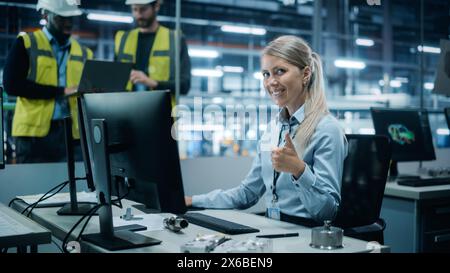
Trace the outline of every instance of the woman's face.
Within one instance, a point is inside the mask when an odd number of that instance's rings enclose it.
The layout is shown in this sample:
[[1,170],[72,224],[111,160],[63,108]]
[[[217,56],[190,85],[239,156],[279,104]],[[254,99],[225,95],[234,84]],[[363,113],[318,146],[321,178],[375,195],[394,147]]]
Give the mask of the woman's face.
[[306,94],[302,85],[304,78],[304,70],[300,70],[297,66],[292,65],[281,58],[269,55],[263,55],[261,59],[261,64],[264,86],[274,102],[276,104],[280,107],[287,107],[290,115],[291,115],[305,103]]

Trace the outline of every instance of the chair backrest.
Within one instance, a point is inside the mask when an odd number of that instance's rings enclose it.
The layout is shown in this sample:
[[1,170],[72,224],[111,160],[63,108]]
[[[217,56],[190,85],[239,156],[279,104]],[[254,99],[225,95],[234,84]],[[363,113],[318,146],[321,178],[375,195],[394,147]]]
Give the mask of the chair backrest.
[[346,135],[348,142],[348,154],[345,160],[342,182],[341,193],[341,204],[334,224],[343,228],[363,226],[372,224],[379,219],[383,196],[387,179],[390,160],[391,158],[391,148],[389,140],[386,136],[376,135],[351,135]]

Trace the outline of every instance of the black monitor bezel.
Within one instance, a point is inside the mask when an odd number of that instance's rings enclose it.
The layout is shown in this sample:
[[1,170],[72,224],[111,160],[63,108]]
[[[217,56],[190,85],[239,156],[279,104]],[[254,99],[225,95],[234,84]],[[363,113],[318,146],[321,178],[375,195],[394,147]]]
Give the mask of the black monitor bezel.
[[447,123],[449,130],[450,128],[450,107],[446,107],[445,109],[444,107],[444,113]]
[[81,106],[82,104],[83,97],[82,95],[78,97],[77,96],[78,116],[78,124],[80,139],[80,143],[82,154],[84,166],[85,168],[86,180],[88,188],[91,192],[95,192],[95,185],[93,181],[91,165],[90,163],[91,161],[89,154],[86,136],[85,120],[85,116],[83,112],[83,107]]
[[[401,112],[406,112],[417,113],[419,118],[424,115],[426,116],[426,121],[428,125],[428,129],[424,127],[421,121],[419,120],[420,123],[419,126],[422,130],[424,145],[429,145],[429,151],[426,153],[421,153],[419,156],[419,153],[413,154],[407,156],[396,154],[396,150],[394,146],[392,146],[392,156],[392,160],[396,162],[426,161],[431,161],[436,159],[436,155],[428,116],[428,112],[426,109],[412,108],[389,108],[371,107],[370,110],[374,129],[376,134],[386,135],[384,133],[377,131],[376,126],[376,121],[373,114],[375,111],[392,112],[390,113]],[[392,145],[395,143],[390,139],[390,136],[388,136]]]
[[4,139],[4,121],[3,102],[3,89],[0,85],[0,120],[1,124],[0,129],[1,127],[0,134],[0,150],[1,154],[0,161],[0,169],[4,169],[5,167],[6,162],[6,158],[4,146],[5,146]]

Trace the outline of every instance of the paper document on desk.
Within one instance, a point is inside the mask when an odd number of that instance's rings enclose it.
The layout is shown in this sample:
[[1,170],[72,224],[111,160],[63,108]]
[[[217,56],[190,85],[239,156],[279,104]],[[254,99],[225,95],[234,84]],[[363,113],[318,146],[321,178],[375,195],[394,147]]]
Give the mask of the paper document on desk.
[[133,215],[133,217],[137,219],[135,220],[125,220],[119,217],[113,217],[113,223],[114,227],[129,225],[137,224],[140,225],[147,227],[147,228],[148,229],[144,231],[149,231],[164,230],[164,226],[163,223],[164,217],[161,216],[157,214],[139,214],[137,215]]
[[0,213],[0,237],[18,235],[32,233],[32,230],[21,223],[17,221],[5,213],[4,214],[1,210]]
[[[38,207],[42,207],[54,205],[62,205],[67,203],[70,202],[70,193],[58,193],[53,196],[45,200],[39,202],[39,203]],[[77,201],[80,202],[88,202],[97,203],[96,192],[88,192],[82,191],[84,192],[78,192],[77,195]],[[21,199],[25,202],[29,204],[31,204],[36,202],[44,195],[42,194],[39,194],[35,195],[18,196],[16,197]]]

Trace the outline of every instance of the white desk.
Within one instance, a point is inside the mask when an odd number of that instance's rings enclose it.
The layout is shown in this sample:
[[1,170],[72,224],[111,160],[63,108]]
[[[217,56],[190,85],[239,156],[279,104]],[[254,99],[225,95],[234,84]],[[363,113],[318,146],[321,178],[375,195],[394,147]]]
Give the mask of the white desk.
[[389,196],[408,199],[417,200],[427,200],[444,198],[448,198],[450,195],[450,184],[446,185],[428,186],[418,187],[414,187],[399,185],[395,182],[387,182],[385,190],[385,196]]
[[385,243],[390,246],[392,252],[450,252],[450,185],[446,185],[419,187],[411,187],[399,185],[394,182],[388,182],[386,186],[381,213],[381,217],[386,221],[387,225],[384,233],[385,237]]
[[[199,212],[206,214],[253,227],[259,229],[261,234],[276,233],[298,232],[300,237],[294,237],[273,239],[273,252],[278,253],[334,253],[367,252],[371,251],[367,247],[367,242],[347,237],[344,237],[343,242],[344,248],[330,251],[316,249],[309,246],[312,231],[308,228],[284,222],[276,221],[265,217],[234,210],[205,210]],[[180,252],[180,246],[186,242],[190,241],[195,238],[197,234],[209,234],[217,232],[191,224],[180,233],[175,233],[169,230],[147,231],[139,232],[142,234],[162,241],[161,244],[148,247],[125,250],[119,252],[134,253],[173,253]],[[56,237],[62,240],[65,235],[79,218],[78,216],[60,216],[55,213],[60,208],[38,208],[33,210],[32,219],[51,230],[52,234]],[[85,230],[85,234],[99,232],[98,216],[94,216]],[[83,252],[108,252],[108,251],[89,243],[83,242],[82,247]],[[256,235],[257,233],[230,236],[233,239],[242,240]],[[121,210],[113,206],[113,214],[117,216],[124,214],[125,209]],[[19,210],[26,205],[22,202],[15,202],[14,207]],[[390,252],[388,247],[383,246],[381,252]],[[124,201],[124,208],[130,205],[130,202]],[[73,234],[78,235],[80,228],[77,228]],[[133,210],[133,214],[137,214],[137,210]],[[170,216],[170,214],[162,214],[162,216]]]

